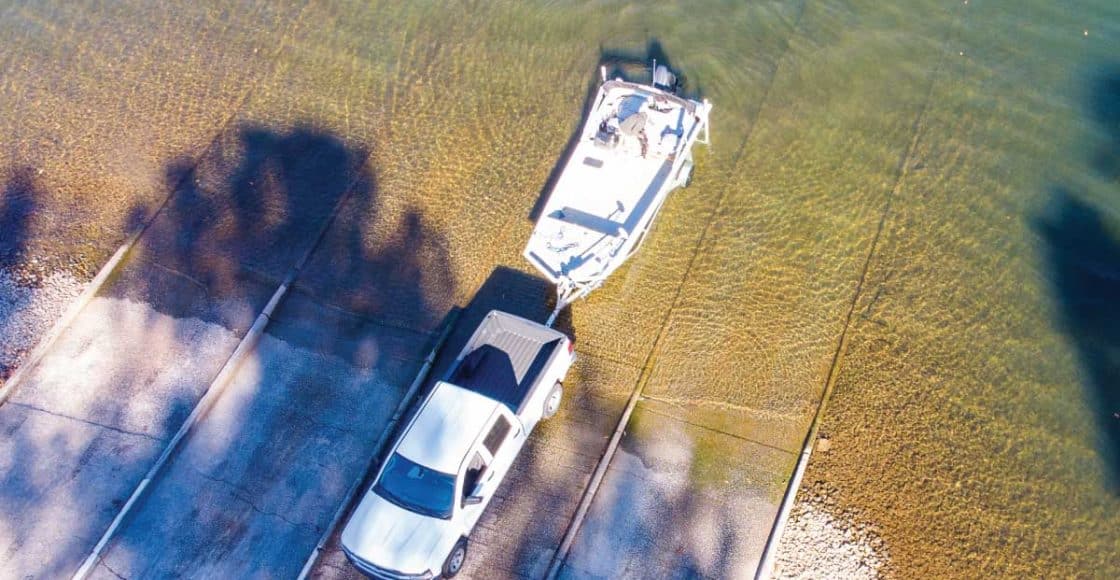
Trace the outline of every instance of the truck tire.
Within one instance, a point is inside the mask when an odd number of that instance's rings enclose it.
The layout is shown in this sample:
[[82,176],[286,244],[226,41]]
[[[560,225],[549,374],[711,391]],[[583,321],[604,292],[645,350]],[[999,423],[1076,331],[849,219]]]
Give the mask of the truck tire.
[[542,418],[547,419],[552,417],[558,412],[563,393],[562,383],[557,381],[548,395],[545,401],[542,414]]
[[457,575],[461,570],[467,554],[467,538],[461,538],[455,545],[449,554],[442,567],[441,574],[441,578],[451,578]]

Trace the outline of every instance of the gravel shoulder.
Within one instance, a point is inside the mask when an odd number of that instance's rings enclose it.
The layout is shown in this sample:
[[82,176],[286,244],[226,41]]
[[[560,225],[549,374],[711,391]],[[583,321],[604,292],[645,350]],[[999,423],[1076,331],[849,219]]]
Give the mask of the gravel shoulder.
[[86,284],[65,272],[54,272],[42,277],[25,268],[0,268],[0,386],[14,372],[70,304],[84,289]]
[[840,513],[830,495],[821,495],[809,490],[803,490],[802,494],[809,494],[794,505],[778,550],[776,564],[772,577],[779,580],[843,578],[857,580],[868,580],[887,576],[886,567],[889,562],[889,552],[885,543],[872,527],[858,523],[849,515]]

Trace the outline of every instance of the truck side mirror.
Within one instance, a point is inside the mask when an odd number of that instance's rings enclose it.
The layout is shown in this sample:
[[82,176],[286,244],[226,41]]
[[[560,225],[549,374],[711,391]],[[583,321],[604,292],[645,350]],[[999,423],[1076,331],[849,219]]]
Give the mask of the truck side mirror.
[[479,482],[474,485],[469,495],[463,499],[463,506],[472,505],[476,505],[481,503],[483,499],[483,483]]

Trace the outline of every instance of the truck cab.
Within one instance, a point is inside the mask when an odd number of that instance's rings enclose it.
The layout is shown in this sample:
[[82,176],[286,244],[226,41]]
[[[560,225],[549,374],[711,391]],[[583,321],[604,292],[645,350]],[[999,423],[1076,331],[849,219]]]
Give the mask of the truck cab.
[[455,576],[466,558],[467,539],[537,422],[556,413],[562,396],[562,382],[574,359],[572,341],[565,335],[543,325],[499,311],[491,311],[477,329],[444,378],[436,383],[388,453],[369,489],[342,532],[342,547],[354,566],[375,578],[420,579]]

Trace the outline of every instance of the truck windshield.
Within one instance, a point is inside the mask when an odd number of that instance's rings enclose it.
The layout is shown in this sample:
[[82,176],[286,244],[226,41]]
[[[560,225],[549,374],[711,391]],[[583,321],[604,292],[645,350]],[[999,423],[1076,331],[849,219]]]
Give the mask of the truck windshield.
[[389,459],[383,472],[372,490],[385,499],[405,509],[428,516],[446,519],[451,519],[454,499],[455,481],[454,476],[426,468],[395,452]]

